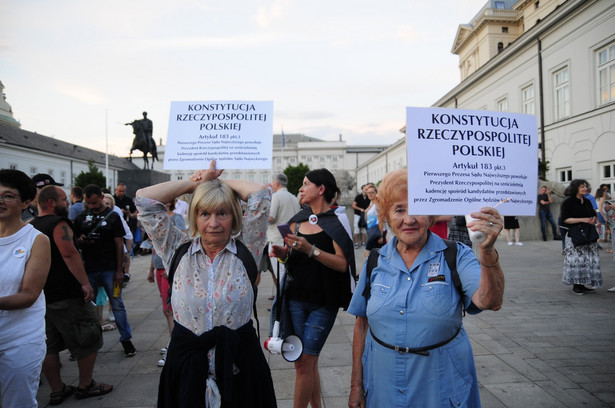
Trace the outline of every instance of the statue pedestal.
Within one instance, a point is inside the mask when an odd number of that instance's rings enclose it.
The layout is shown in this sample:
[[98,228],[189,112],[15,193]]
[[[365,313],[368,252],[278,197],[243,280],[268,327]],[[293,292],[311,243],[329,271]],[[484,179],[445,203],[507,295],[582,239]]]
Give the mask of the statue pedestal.
[[150,186],[156,184],[168,181],[170,180],[170,174],[165,173],[153,170],[127,170],[119,172],[118,177],[118,182],[123,182],[126,186],[126,194],[130,197],[135,197],[135,194],[138,189]]

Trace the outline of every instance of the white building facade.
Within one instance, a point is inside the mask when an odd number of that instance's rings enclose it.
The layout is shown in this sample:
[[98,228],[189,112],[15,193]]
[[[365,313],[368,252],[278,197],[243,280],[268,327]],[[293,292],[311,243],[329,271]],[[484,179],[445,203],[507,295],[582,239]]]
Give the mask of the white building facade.
[[[615,1],[609,0],[501,0],[489,0],[470,23],[460,25],[453,46],[453,52],[459,55],[461,83],[437,101],[433,106],[451,108],[502,111],[532,114],[537,115],[538,135],[541,142],[538,159],[548,161],[547,179],[565,186],[574,178],[586,179],[595,187],[602,183],[611,185],[611,191],[615,191]],[[406,165],[396,165],[406,153],[405,138],[357,168],[357,179],[379,180],[384,169],[390,171]]]

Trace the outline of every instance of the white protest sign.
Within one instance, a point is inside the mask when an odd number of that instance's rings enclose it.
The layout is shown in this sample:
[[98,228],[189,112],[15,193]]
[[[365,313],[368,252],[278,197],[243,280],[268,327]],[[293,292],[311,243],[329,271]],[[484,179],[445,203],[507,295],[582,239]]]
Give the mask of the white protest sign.
[[208,168],[210,161],[215,159],[217,168],[222,169],[270,169],[272,165],[273,127],[273,102],[269,101],[260,102],[246,101],[207,101],[195,102],[173,101],[171,105],[167,143],[164,160],[164,169],[192,170]]
[[484,206],[494,206],[501,201],[509,199],[505,204],[498,206],[498,211],[503,215],[517,215],[534,216],[536,211],[538,160],[537,122],[535,116],[515,113],[436,108],[408,108],[406,129],[408,168],[408,200],[409,213],[417,215],[459,215],[477,211]]

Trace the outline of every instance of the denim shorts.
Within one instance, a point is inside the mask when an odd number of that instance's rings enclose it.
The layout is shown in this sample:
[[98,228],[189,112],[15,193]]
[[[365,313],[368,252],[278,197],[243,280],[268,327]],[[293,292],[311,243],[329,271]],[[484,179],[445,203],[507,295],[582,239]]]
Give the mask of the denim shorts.
[[319,306],[306,302],[299,301],[290,299],[289,302],[289,309],[295,334],[303,341],[303,352],[309,355],[318,356],[334,324],[339,307],[335,307]]

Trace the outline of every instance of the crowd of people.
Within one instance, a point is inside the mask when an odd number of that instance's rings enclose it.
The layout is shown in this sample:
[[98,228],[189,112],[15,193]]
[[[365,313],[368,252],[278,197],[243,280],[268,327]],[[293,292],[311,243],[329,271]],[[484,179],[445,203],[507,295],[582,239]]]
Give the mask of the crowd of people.
[[[0,275],[0,405],[5,408],[35,406],[41,372],[50,386],[49,405],[58,405],[73,394],[78,399],[103,396],[114,388],[93,378],[97,354],[103,344],[102,330],[117,330],[125,357],[137,355],[121,290],[130,279],[130,257],[140,245],[153,250],[147,280],[157,284],[170,339],[158,364],[162,369],[158,390],[158,407],[275,407],[277,403],[271,373],[254,323],[256,290],[261,271],[270,270],[277,289],[270,321],[279,323],[282,339],[294,334],[301,342],[301,352],[293,361],[295,370],[294,407],[320,407],[322,398],[319,357],[341,307],[355,317],[349,407],[406,406],[480,406],[477,375],[469,338],[463,327],[462,315],[501,308],[505,281],[495,243],[503,228],[509,245],[520,245],[518,220],[500,216],[495,208],[485,207],[466,217],[409,215],[407,196],[408,182],[405,169],[388,173],[380,184],[366,183],[353,201],[353,230],[343,208],[336,203],[341,194],[333,174],[324,168],[307,171],[297,196],[287,191],[287,176],[277,173],[268,186],[245,180],[225,180],[213,160],[208,169],[195,172],[189,179],[162,183],[139,189],[134,200],[126,195],[126,186],[120,182],[113,193],[95,185],[71,188],[70,197],[52,177],[41,173],[31,178],[17,170],[0,170],[0,262],[9,268]],[[613,210],[608,185],[601,185],[593,202],[588,197],[589,184],[584,180],[572,180],[560,210],[560,234],[551,213],[552,195],[544,185],[537,197],[542,237],[546,242],[548,221],[555,240],[562,240],[564,251],[563,280],[576,295],[591,293],[602,284],[599,244],[613,238]],[[76,386],[63,383],[59,353],[67,349],[80,370]],[[467,229],[483,233],[487,239],[472,246]],[[108,304],[110,324],[104,324],[103,307]],[[355,250],[364,247],[363,259],[355,260]]]

